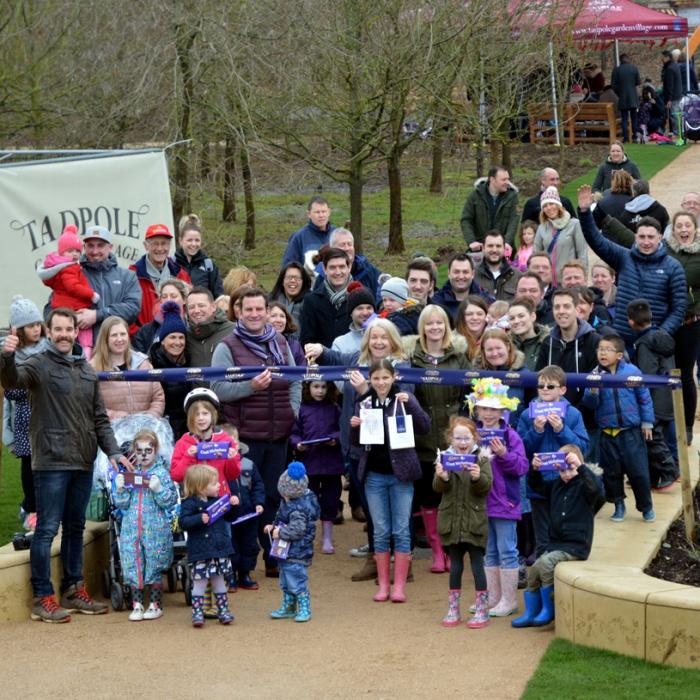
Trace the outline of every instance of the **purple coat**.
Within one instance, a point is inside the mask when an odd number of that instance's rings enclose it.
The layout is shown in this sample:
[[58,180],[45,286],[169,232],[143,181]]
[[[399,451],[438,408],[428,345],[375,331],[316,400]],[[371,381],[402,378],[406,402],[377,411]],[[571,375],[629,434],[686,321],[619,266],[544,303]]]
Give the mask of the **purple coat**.
[[340,409],[337,404],[325,400],[320,402],[316,401],[302,404],[290,436],[290,445],[296,450],[299,442],[327,437],[336,440],[336,445],[321,444],[309,446],[303,451],[297,451],[297,458],[304,464],[309,475],[333,475],[345,473],[340,444]]
[[506,437],[507,451],[502,457],[494,455],[491,461],[493,484],[487,498],[487,513],[489,517],[520,520],[521,516],[521,506],[520,477],[528,473],[528,463],[523,442],[517,432],[501,420],[501,427],[506,429]]
[[[388,448],[389,455],[393,472],[399,481],[406,482],[412,482],[420,478],[422,474],[420,464],[415,448],[397,449]],[[428,415],[422,408],[413,394],[409,393],[409,400],[404,406],[406,413],[413,417],[413,428],[415,434],[427,434],[430,427],[430,419]],[[367,451],[363,450],[360,457],[358,467],[358,478],[360,482],[364,482],[366,475],[367,457]],[[388,436],[388,427],[387,418],[393,415],[395,398],[391,400],[388,405],[383,405],[384,415],[385,436]],[[353,444],[359,444],[359,428],[351,428],[351,433]],[[356,401],[354,415],[359,415],[361,399],[366,399],[366,395]]]

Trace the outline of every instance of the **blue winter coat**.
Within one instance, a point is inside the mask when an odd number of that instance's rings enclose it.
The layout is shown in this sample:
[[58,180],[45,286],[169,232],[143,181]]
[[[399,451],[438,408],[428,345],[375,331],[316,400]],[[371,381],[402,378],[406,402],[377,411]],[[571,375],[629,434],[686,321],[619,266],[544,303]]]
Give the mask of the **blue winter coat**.
[[229,557],[234,551],[231,536],[231,526],[229,521],[232,516],[231,511],[225,516],[210,524],[202,523],[202,515],[208,506],[215,502],[219,498],[211,497],[206,500],[192,496],[185,499],[181,505],[179,521],[181,529],[188,533],[187,544],[187,554],[188,562],[192,564],[201,561]]
[[320,402],[316,401],[302,404],[290,437],[291,447],[296,450],[300,442],[327,437],[335,440],[336,444],[332,446],[324,443],[307,446],[305,450],[297,452],[297,459],[304,464],[308,475],[339,475],[345,473],[340,442],[340,427],[339,422],[341,411],[338,405],[326,399]]
[[309,220],[307,224],[292,234],[289,238],[280,266],[283,267],[288,263],[292,261],[297,261],[304,265],[306,252],[312,250],[319,250],[323,245],[328,243],[330,234],[335,227],[329,221],[324,232]]
[[[604,388],[599,388],[595,394],[591,388],[585,389],[582,405],[595,410],[595,418],[600,428],[624,428],[643,427],[652,429],[655,419],[653,405],[650,393],[646,387],[639,386],[632,388],[622,388],[618,389]],[[633,364],[620,360],[615,374],[625,376],[637,375],[641,376],[641,370]],[[607,371],[599,366],[598,371],[602,373]]]
[[280,538],[291,543],[286,561],[310,565],[313,557],[313,547],[316,530],[316,522],[320,517],[320,507],[316,495],[308,489],[303,496],[286,501],[283,499],[274,521],[275,525],[279,527]]
[[171,479],[163,458],[159,457],[152,467],[147,472],[149,476],[156,476],[161,480],[162,490],[156,494],[148,488],[125,488],[120,491],[115,490],[113,496],[114,505],[122,511],[122,521],[119,539],[119,551],[123,574],[124,582],[133,587],[141,589],[146,585],[161,582],[162,574],[171,566],[173,550],[172,523],[173,519],[172,511],[178,500],[177,490]]
[[631,345],[634,339],[634,335],[627,322],[626,306],[629,302],[640,297],[647,299],[651,307],[654,323],[671,335],[679,329],[684,319],[687,306],[686,277],[682,265],[667,253],[666,244],[662,242],[654,253],[647,255],[642,254],[635,245],[630,249],[606,239],[595,225],[590,211],[583,212],[579,211],[579,218],[585,239],[597,255],[617,271],[617,288],[613,328]]
[[[454,328],[456,321],[456,314],[461,301],[456,298],[449,279],[442,287],[433,294],[431,301],[432,304],[436,304],[444,308]],[[489,305],[495,301],[495,296],[484,290],[472,279],[469,291],[469,295],[476,295],[481,296]]]
[[[555,433],[551,425],[547,422],[542,433],[537,432],[527,410],[522,411],[518,424],[517,431],[523,442],[528,460],[531,461],[534,453],[559,451],[561,447],[567,444],[577,445],[585,455],[589,444],[589,437],[580,411],[567,402],[567,408],[564,420],[564,426],[559,433]],[[542,479],[547,480],[559,479],[557,471],[548,472],[542,472]],[[528,496],[533,499],[542,497],[528,488]],[[529,475],[533,472],[531,468]]]

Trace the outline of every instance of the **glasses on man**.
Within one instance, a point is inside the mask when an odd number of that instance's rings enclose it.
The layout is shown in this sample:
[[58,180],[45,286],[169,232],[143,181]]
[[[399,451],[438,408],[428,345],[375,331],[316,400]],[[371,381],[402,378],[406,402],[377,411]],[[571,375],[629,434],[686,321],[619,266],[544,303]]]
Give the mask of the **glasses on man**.
[[560,385],[556,384],[542,383],[544,384],[539,384],[537,385],[537,389],[544,390],[553,390],[560,387]]

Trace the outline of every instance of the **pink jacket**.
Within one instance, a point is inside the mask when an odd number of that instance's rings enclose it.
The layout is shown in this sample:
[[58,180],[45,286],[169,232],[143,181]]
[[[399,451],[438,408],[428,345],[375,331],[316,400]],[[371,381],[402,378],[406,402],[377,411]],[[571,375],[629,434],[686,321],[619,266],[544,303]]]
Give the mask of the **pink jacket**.
[[[196,455],[189,455],[188,451],[191,446],[195,446],[202,440],[188,432],[181,437],[176,443],[171,460],[171,478],[177,482],[183,482],[187,469],[191,466],[202,463]],[[220,491],[221,495],[230,493],[228,482],[237,479],[241,473],[240,464],[240,455],[236,454],[234,458],[208,460],[206,464],[215,468],[219,473]],[[234,439],[222,430],[213,432],[211,442],[231,442],[231,446],[237,449],[238,446]]]

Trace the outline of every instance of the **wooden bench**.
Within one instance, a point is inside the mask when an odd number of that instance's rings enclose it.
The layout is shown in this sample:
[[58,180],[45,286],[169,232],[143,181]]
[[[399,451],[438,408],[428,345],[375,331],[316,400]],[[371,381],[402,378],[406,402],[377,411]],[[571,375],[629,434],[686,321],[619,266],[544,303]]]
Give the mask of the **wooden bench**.
[[[617,139],[620,132],[620,120],[615,113],[615,106],[611,103],[565,103],[560,109],[560,128],[569,146],[579,143],[603,143],[608,144]],[[532,143],[552,143],[555,139],[553,120],[553,111],[550,105],[541,105],[534,104],[528,110],[530,125],[530,139]]]

